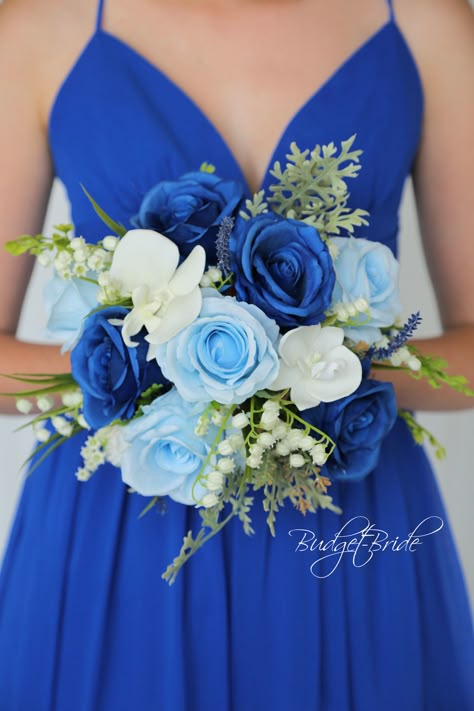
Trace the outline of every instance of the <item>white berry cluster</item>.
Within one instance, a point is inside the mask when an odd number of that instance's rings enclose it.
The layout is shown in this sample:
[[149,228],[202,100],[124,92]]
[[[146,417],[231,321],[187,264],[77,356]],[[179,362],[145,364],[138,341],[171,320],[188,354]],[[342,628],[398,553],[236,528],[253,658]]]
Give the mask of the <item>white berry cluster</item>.
[[[389,358],[390,363],[395,367],[404,366],[415,372],[419,371],[421,367],[421,361],[414,355],[410,351],[406,346],[403,346],[395,351]],[[375,344],[378,349],[388,348],[389,343],[389,338],[386,336],[382,336],[382,338]]]
[[352,302],[341,302],[335,303],[332,307],[332,311],[340,322],[346,322],[357,317],[360,314],[364,314],[369,315],[369,305],[367,301],[364,297],[360,297]]
[[44,251],[39,255],[38,260],[42,266],[48,266],[52,263],[61,279],[69,279],[73,277],[87,277],[90,272],[101,272],[109,268],[112,260],[112,254],[118,243],[118,238],[114,236],[107,236],[97,245],[88,244],[83,237],[75,237],[71,239],[68,245],[58,249],[55,256],[50,250]]
[[250,445],[246,463],[251,469],[257,469],[262,465],[264,453],[273,448],[280,457],[289,457],[289,465],[293,468],[299,468],[311,463],[317,466],[323,465],[327,458],[325,447],[300,428],[294,428],[280,418],[280,402],[268,399],[263,405],[263,410],[258,426],[265,431],[258,434],[254,442]]
[[92,475],[107,459],[106,452],[108,441],[108,435],[107,428],[102,428],[93,435],[89,436],[85,443],[82,447],[80,452],[83,459],[83,466],[79,467],[76,472],[76,476],[79,481],[88,481]]
[[122,296],[120,285],[116,280],[112,279],[108,271],[103,271],[98,274],[97,280],[100,288],[97,294],[97,299],[100,304],[110,304],[119,301]]
[[236,467],[236,462],[234,456],[242,447],[244,442],[241,431],[230,434],[218,443],[216,455],[213,459],[213,469],[206,474],[200,483],[209,491],[201,498],[200,505],[208,508],[217,504],[225,482],[226,476],[234,472]]
[[[54,431],[63,437],[70,437],[73,433],[76,424],[85,429],[89,428],[88,424],[79,409],[81,407],[83,399],[81,391],[77,389],[65,392],[60,395],[62,404],[65,408],[55,408],[55,401],[49,394],[43,394],[29,398],[21,397],[16,400],[16,406],[18,411],[22,414],[29,414],[35,406],[42,414],[51,413],[48,418],[37,419],[33,423],[33,430],[36,438],[39,442],[44,443],[48,441]],[[48,420],[52,428],[52,431],[46,427]]]

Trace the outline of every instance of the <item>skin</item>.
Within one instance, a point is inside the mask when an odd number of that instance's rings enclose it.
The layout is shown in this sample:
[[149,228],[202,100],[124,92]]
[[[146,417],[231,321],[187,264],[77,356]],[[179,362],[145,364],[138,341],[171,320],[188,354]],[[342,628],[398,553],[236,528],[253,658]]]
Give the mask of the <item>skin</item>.
[[[287,122],[310,95],[331,76],[336,68],[389,19],[384,0],[335,0],[330,4],[317,0],[147,0],[141,0],[139,13],[133,0],[107,0],[103,28],[124,40],[170,76],[209,116],[237,158],[252,188],[257,189],[274,147]],[[424,251],[437,294],[444,335],[416,343],[423,352],[441,355],[449,361],[451,373],[461,373],[474,383],[474,281],[471,276],[474,257],[471,210],[474,203],[471,118],[474,114],[474,18],[467,0],[394,0],[395,18],[411,49],[421,75],[425,97],[425,113],[421,140],[414,167],[413,178]],[[71,0],[5,0],[0,7],[0,154],[2,158],[0,176],[0,239],[4,242],[21,234],[40,232],[53,176],[47,137],[48,116],[59,86],[94,31],[96,0],[78,3]],[[68,355],[61,356],[57,347],[21,343],[14,338],[20,310],[32,267],[32,259],[9,256],[0,249],[0,372],[66,372],[69,367]],[[436,390],[401,373],[380,374],[376,376],[394,381],[399,405],[417,410],[449,410],[470,407],[469,400],[445,388]],[[13,400],[0,398],[1,412],[15,412]],[[14,392],[15,383],[2,379],[2,390]]]

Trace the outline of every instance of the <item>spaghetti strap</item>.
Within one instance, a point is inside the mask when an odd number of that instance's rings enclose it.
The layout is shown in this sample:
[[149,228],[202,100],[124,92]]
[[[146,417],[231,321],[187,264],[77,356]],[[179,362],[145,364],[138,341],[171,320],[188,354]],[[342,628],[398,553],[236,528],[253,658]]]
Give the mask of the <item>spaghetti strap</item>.
[[102,27],[102,21],[104,5],[105,0],[98,0],[98,4],[96,22],[96,32],[100,31]]
[[389,21],[393,22],[395,19],[395,17],[393,7],[393,0],[387,0],[387,4],[389,9]]

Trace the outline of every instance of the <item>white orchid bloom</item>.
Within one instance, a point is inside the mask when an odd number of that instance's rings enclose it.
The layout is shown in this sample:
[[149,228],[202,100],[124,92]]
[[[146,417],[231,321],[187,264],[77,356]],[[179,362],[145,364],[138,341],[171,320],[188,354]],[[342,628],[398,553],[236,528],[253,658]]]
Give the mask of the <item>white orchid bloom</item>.
[[279,390],[290,388],[290,397],[300,411],[319,405],[322,402],[332,402],[353,393],[358,387],[362,378],[362,367],[359,357],[343,345],[344,330],[336,327],[315,325],[299,327],[288,332],[283,336],[279,344],[280,366],[279,374],[271,386],[270,390]]
[[122,322],[122,335],[126,346],[138,345],[131,339],[144,328],[148,331],[147,341],[154,345],[166,342],[188,325],[197,317],[201,309],[202,299],[199,284],[205,269],[205,250],[199,245],[195,247],[185,261],[179,266],[179,249],[170,239],[155,231],[143,229],[135,229],[126,233],[119,242],[114,252],[109,273],[109,278],[121,295],[132,299],[133,307]]

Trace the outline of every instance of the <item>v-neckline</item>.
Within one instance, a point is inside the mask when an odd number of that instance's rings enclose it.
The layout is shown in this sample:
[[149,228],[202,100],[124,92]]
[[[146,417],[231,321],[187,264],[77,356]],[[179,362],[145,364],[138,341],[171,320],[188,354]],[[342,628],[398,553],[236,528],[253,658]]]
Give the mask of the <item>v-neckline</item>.
[[[230,159],[249,195],[253,193],[241,163],[220,130],[212,119],[196,100],[163,70],[131,45],[114,34],[99,27],[95,33],[112,42],[144,65],[163,81],[178,95],[185,101],[207,126],[211,133],[215,136]],[[289,135],[294,125],[309,106],[314,103],[325,90],[342,74],[345,69],[362,56],[366,50],[390,28],[398,28],[392,17],[377,29],[361,44],[347,56],[345,60],[336,67],[317,89],[312,92],[309,97],[300,104],[284,125],[266,163],[265,171],[259,181],[257,192],[263,189],[273,166],[282,147],[293,140]]]
[[[209,115],[205,112],[193,97],[165,72],[144,55],[124,40],[99,26],[87,43],[60,85],[54,98],[50,110],[47,123],[47,129],[50,139],[52,134],[52,120],[61,97],[72,76],[79,68],[94,43],[98,40],[105,40],[113,44],[148,69],[151,74],[162,81],[183,100],[200,119],[218,142],[221,148],[228,157],[248,195],[252,194],[249,182],[239,160],[223,135]],[[257,191],[262,190],[266,185],[270,172],[283,146],[288,149],[291,141],[293,140],[294,126],[309,106],[313,104],[344,72],[351,65],[362,57],[368,49],[388,31],[392,29],[396,31],[406,46],[405,40],[393,18],[391,17],[372,33],[367,39],[348,55],[293,113],[284,125],[266,163],[265,171],[260,179]]]

